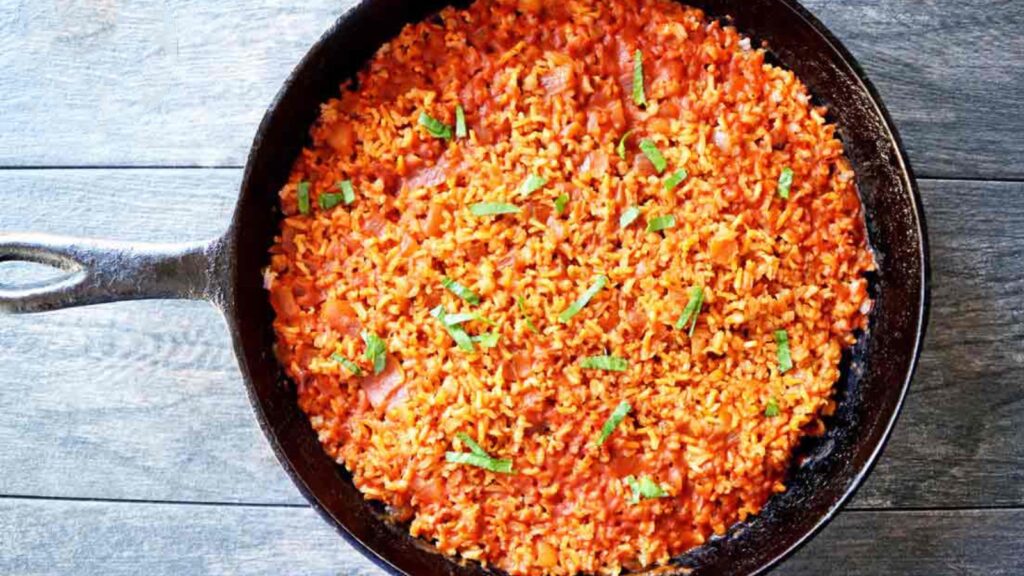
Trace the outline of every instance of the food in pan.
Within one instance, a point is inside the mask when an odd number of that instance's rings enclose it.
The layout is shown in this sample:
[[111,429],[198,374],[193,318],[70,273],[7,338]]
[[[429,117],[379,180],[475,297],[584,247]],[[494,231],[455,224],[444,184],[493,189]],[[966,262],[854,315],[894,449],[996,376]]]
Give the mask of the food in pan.
[[757,513],[779,491],[802,436],[820,433],[831,410],[842,351],[866,325],[870,302],[865,274],[873,269],[853,173],[833,126],[793,73],[765,62],[765,51],[701,11],[666,0],[479,0],[466,9],[448,8],[385,44],[338,96],[325,104],[279,198],[283,216],[264,279],[274,308],[278,355],[326,452],[349,470],[358,489],[443,552],[517,574],[613,573],[664,562]]

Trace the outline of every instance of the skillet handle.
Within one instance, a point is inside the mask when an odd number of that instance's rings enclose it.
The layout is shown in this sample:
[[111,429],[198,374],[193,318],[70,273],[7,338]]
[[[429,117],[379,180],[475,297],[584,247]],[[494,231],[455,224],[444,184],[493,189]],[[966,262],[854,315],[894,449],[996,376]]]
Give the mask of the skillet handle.
[[173,244],[118,242],[29,233],[0,234],[0,262],[11,261],[36,262],[64,270],[69,274],[50,281],[14,287],[5,286],[0,279],[0,313],[29,313],[114,301],[159,298],[204,299],[220,303],[223,288],[219,283],[224,265],[224,253],[227,242],[223,238],[205,242]]

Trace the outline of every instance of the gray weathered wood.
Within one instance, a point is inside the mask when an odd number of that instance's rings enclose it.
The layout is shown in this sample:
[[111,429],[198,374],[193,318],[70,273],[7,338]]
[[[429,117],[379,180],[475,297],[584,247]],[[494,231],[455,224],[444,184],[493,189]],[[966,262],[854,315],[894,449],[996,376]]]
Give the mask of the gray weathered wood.
[[[302,502],[276,464],[251,417],[223,324],[214,309],[200,303],[136,302],[22,317],[0,317],[0,342],[5,368],[0,374],[0,463],[0,494],[167,500],[285,503]],[[1024,422],[1019,382],[1024,360],[1024,183],[923,181],[923,189],[932,240],[934,280],[932,320],[920,370],[894,438],[854,505],[864,507],[1024,506],[1024,444],[1018,441]],[[4,171],[0,193],[22,192],[35,199],[0,213],[0,230],[21,228],[132,239],[189,240],[217,234],[228,215],[238,175],[234,170],[30,171]]]
[[[352,0],[225,2],[133,0],[117,2],[7,2],[0,20],[0,165],[242,165],[257,122],[293,65]],[[1024,105],[1024,40],[1018,32],[1024,24],[1024,4],[1006,0],[921,2],[913,0],[807,0],[807,4],[857,56],[878,87],[901,128],[919,175],[982,178],[1016,178],[1024,175],[1024,115],[1017,113]]]
[[[0,500],[0,573],[22,576],[112,576],[146,574],[150,576],[244,576],[288,574],[307,575],[381,576],[385,573],[353,550],[309,508],[283,508],[15,500]],[[775,572],[781,576],[832,574],[858,575],[1019,574],[1024,568],[1024,558],[1019,553],[1019,527],[1024,520],[1024,510],[902,512],[846,512]]]

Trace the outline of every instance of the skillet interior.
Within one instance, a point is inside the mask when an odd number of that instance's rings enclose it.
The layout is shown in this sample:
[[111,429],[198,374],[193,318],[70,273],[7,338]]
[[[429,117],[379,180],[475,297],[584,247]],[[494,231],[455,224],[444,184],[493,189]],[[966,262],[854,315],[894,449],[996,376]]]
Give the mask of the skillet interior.
[[[837,393],[838,408],[824,436],[805,441],[791,471],[786,492],[773,498],[758,516],[678,559],[679,573],[710,574],[756,573],[784,557],[829,519],[867,474],[891,429],[913,371],[925,323],[927,303],[927,256],[923,218],[914,181],[893,126],[875,94],[850,56],[818,22],[790,0],[688,0],[714,17],[734,16],[733,23],[756,44],[766,41],[776,62],[794,71],[822,104],[828,105],[853,168],[867,216],[868,235],[880,267],[871,285],[876,304],[870,316],[870,329],[846,357]],[[364,501],[345,470],[326,456],[304,414],[297,408],[293,384],[284,376],[273,355],[272,313],[259,271],[268,263],[267,251],[278,228],[277,192],[287,179],[294,158],[308,141],[308,129],[318,115],[320,103],[337,94],[340,81],[353,75],[383,42],[395,35],[405,23],[420,20],[447,3],[439,0],[366,0],[341,18],[309,52],[286,83],[260,125],[247,164],[229,248],[232,256],[225,307],[250,397],[262,427],[282,463],[311,502],[347,538],[385,568],[410,575],[485,574],[476,564],[458,565],[409,537],[404,529],[383,522],[380,506]]]

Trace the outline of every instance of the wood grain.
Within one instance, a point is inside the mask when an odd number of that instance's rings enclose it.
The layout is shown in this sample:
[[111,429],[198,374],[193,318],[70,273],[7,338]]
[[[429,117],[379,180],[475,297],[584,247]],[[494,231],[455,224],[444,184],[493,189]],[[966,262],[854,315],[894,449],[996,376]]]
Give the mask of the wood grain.
[[[5,545],[0,560],[0,573],[22,576],[112,576],[146,574],[150,576],[246,576],[292,574],[307,576],[381,576],[385,573],[351,548],[309,508],[282,508],[49,501],[0,499],[0,541]],[[810,543],[773,573],[782,576],[831,574],[858,575],[897,574],[909,576],[933,576],[939,574],[1019,574],[1024,568],[1017,535],[1024,511],[991,510],[899,513],[883,512],[849,512],[841,515]]]
[[[201,303],[137,302],[19,317],[0,316],[0,343],[7,369],[0,373],[0,460],[0,494],[152,500],[299,504],[301,500],[277,465],[252,419],[222,320],[212,308]],[[922,185],[932,242],[933,300],[931,323],[920,368],[893,439],[853,506],[900,508],[1024,505],[1024,445],[1017,441],[1024,426],[1024,396],[1018,384],[1024,369],[1024,188],[1024,183],[924,181]],[[4,172],[0,189],[25,191],[36,200],[0,214],[0,230],[19,228],[130,239],[191,240],[217,234],[229,212],[238,176],[234,170],[21,170]]]
[[[149,165],[172,166],[237,166],[243,164],[256,125],[284,79],[306,50],[353,0],[313,0],[299,4],[279,0],[206,2],[141,0],[110,2],[6,2],[13,7],[0,13],[0,166]],[[1024,115],[1014,113],[1024,106],[1024,38],[1018,32],[1024,24],[1024,4],[1010,0],[980,0],[976,2],[896,0],[807,0],[806,5],[850,48],[879,88],[904,137],[919,176],[967,178],[1019,178],[1024,176]]]

